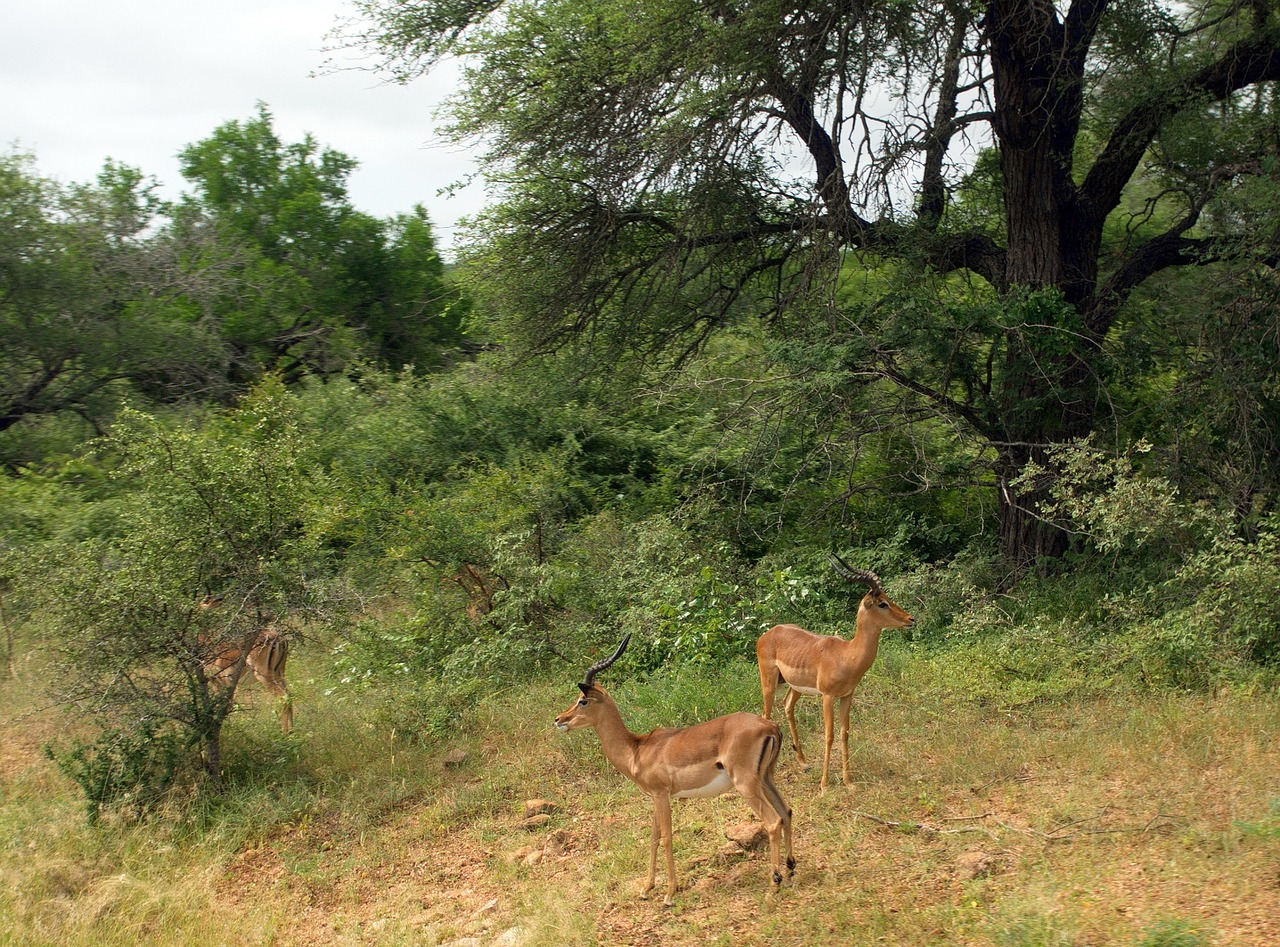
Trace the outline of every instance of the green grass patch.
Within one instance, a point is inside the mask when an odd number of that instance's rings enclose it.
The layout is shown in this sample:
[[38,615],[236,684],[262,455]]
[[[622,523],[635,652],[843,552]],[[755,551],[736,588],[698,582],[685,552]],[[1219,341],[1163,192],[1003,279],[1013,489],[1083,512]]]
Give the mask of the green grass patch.
[[[752,815],[737,796],[679,802],[675,808],[675,853],[682,886],[674,909],[637,898],[648,860],[651,802],[605,761],[594,733],[558,734],[551,720],[577,696],[574,674],[482,693],[443,727],[407,728],[402,694],[374,687],[340,700],[300,661],[294,734],[281,736],[271,704],[250,690],[226,734],[228,790],[218,798],[198,792],[145,822],[111,819],[87,826],[74,787],[39,750],[54,728],[19,689],[5,684],[0,805],[0,944],[28,945],[438,944],[469,937],[528,945],[611,942],[704,945],[852,943],[1021,945],[1098,944],[1184,946],[1269,943],[1280,914],[1280,841],[1275,773],[1280,772],[1280,701],[1268,694],[1189,695],[1118,688],[1020,700],[995,677],[986,688],[953,688],[942,654],[903,641],[890,643],[854,699],[851,784],[818,793],[818,767],[803,772],[784,746],[778,784],[795,811],[798,872],[793,885],[769,896],[765,853],[728,853],[725,832]],[[743,660],[719,670],[685,668],[634,678],[618,671],[601,676],[634,731],[760,707],[755,666]],[[810,698],[798,704],[801,735],[812,759],[821,752],[820,703]],[[543,824],[524,824],[529,799],[550,800],[555,808]]]

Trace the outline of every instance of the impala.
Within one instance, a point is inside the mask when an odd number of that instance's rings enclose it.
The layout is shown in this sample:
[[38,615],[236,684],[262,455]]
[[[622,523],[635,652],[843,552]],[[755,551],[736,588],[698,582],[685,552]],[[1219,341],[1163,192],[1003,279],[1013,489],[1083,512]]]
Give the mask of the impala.
[[741,794],[764,824],[770,843],[772,872],[770,889],[775,891],[784,881],[779,841],[786,843],[786,878],[794,875],[790,809],[773,783],[773,772],[782,742],[779,726],[752,713],[736,713],[684,728],[658,728],[643,736],[629,732],[612,697],[594,682],[596,675],[617,661],[628,645],[628,634],[613,655],[590,666],[580,687],[581,697],[555,719],[555,726],[563,732],[586,727],[596,731],[605,755],[612,765],[652,798],[653,808],[649,870],[642,898],[654,889],[659,838],[665,849],[668,887],[664,903],[671,906],[677,888],[672,843],[671,799],[718,796],[734,790]]
[[849,784],[849,716],[853,692],[876,658],[881,632],[886,629],[911,627],[915,619],[887,597],[875,572],[851,568],[836,556],[830,556],[831,564],[845,579],[867,583],[869,591],[861,600],[857,613],[854,637],[850,641],[834,636],[816,635],[796,625],[784,624],[772,627],[757,640],[757,654],[763,698],[763,718],[770,719],[777,687],[781,682],[790,685],[783,704],[798,762],[807,767],[807,761],[800,746],[794,712],[795,703],[805,694],[822,697],[825,738],[825,748],[820,789],[826,790],[834,730],[835,701],[840,700],[843,783]]
[[[197,640],[201,650],[203,674],[216,686],[236,688],[246,667],[262,686],[281,702],[281,730],[286,733],[291,732],[293,721],[292,703],[285,680],[285,669],[289,647],[287,637],[271,626],[267,625],[259,629],[255,636],[238,645],[233,643],[212,644],[202,636]],[[215,607],[223,601],[221,597],[210,597],[201,602],[200,607],[206,609]],[[248,645],[247,656],[243,648]]]

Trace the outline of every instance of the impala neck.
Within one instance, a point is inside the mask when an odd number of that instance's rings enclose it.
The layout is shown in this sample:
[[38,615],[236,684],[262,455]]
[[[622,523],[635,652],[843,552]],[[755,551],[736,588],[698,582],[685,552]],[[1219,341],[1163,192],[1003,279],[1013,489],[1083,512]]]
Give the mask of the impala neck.
[[633,779],[635,778],[635,754],[639,741],[638,737],[629,730],[612,698],[601,688],[597,686],[596,690],[601,696],[598,717],[594,727],[601,743],[605,756],[619,772]]
[[852,664],[859,674],[863,673],[874,663],[878,650],[882,628],[874,624],[869,610],[860,606],[857,614],[855,635],[848,643],[848,650],[853,659]]

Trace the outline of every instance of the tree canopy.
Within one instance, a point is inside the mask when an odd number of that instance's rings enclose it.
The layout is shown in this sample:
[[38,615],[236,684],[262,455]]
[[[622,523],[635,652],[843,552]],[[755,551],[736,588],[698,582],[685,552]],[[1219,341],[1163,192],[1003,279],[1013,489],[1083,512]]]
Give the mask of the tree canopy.
[[0,432],[26,419],[68,413],[92,420],[104,416],[124,387],[134,384],[158,391],[180,387],[193,362],[209,355],[208,337],[201,327],[169,316],[167,308],[175,300],[174,281],[158,277],[175,269],[166,245],[151,235],[162,214],[154,183],[135,170],[109,162],[94,184],[65,187],[36,174],[32,157],[13,152],[0,157],[0,332],[6,340],[0,351]]
[[1170,271],[1208,267],[1245,299],[1274,292],[1280,12],[1274,5],[1103,0],[789,4],[763,0],[666,0],[638,5],[620,0],[360,0],[365,19],[347,38],[382,54],[382,66],[406,82],[446,57],[460,57],[467,67],[452,129],[459,138],[481,141],[501,200],[477,223],[473,247],[478,269],[536,351],[586,339],[607,351],[686,352],[722,328],[760,317],[789,345],[807,340],[823,354],[807,364],[844,381],[824,388],[828,402],[854,403],[870,381],[898,389],[904,405],[948,419],[978,444],[997,499],[1004,553],[1017,564],[1062,554],[1069,538],[1043,511],[1046,483],[1026,473],[1045,464],[1049,448],[1108,426],[1123,435],[1122,393],[1151,353],[1188,352],[1184,324],[1194,292],[1159,311],[1137,303],[1169,287]]
[[449,362],[461,346],[468,299],[447,276],[424,207],[380,220],[353,208],[346,187],[355,160],[306,136],[300,143],[282,142],[264,105],[251,120],[226,122],[208,137],[181,150],[181,168],[192,190],[175,202],[161,201],[156,180],[109,160],[94,183],[66,185],[40,175],[35,156],[17,151],[0,154],[0,334],[0,434],[19,426],[27,433],[0,444],[0,462],[16,467],[41,453],[33,431],[75,419],[91,434],[104,432],[121,401],[134,397],[153,404],[230,401],[269,372],[293,382],[308,376],[331,377],[361,360],[399,370],[410,364],[427,371]]
[[328,375],[342,370],[353,357],[372,356],[398,368],[411,363],[426,369],[440,363],[442,350],[460,341],[460,319],[466,308],[454,288],[447,284],[423,207],[384,222],[354,209],[345,185],[357,162],[341,152],[320,146],[309,134],[301,142],[285,143],[276,135],[269,110],[261,104],[254,119],[224,123],[209,138],[182,149],[181,170],[195,190],[175,212],[175,225],[182,230],[212,229],[218,236],[220,252],[233,260],[228,267],[234,290],[218,300],[213,312],[232,351],[232,372],[251,379],[266,369],[295,379],[306,373]]

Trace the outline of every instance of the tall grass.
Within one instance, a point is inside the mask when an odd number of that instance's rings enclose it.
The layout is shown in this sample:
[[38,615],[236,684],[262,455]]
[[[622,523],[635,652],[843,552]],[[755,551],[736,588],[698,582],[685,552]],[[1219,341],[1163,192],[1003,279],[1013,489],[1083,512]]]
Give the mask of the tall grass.
[[[887,635],[881,657],[854,698],[852,784],[817,793],[817,771],[801,772],[787,746],[779,765],[779,786],[795,811],[798,873],[793,886],[768,896],[766,855],[728,853],[724,832],[752,815],[737,796],[677,804],[674,851],[684,886],[672,910],[636,897],[647,865],[651,803],[605,762],[594,734],[554,732],[551,718],[575,698],[581,669],[567,669],[540,682],[490,690],[451,715],[423,718],[412,683],[332,694],[323,655],[300,653],[295,669],[297,728],[280,736],[272,707],[251,688],[227,732],[227,792],[174,799],[170,810],[141,824],[115,818],[88,827],[73,787],[39,751],[54,727],[43,715],[20,717],[34,705],[29,679],[0,691],[0,944],[26,945],[441,944],[468,937],[489,944],[948,944],[1262,945],[1271,942],[1280,910],[1280,833],[1275,832],[1280,766],[1280,703],[1274,695],[1233,691],[1211,696],[1116,688],[1023,699],[999,679],[966,691],[945,652]],[[692,667],[640,676],[620,664],[602,676],[634,731],[760,706],[755,667],[743,660],[716,671]],[[821,746],[819,703],[798,704],[803,741]],[[556,803],[546,824],[524,827],[524,802],[535,797]]]

